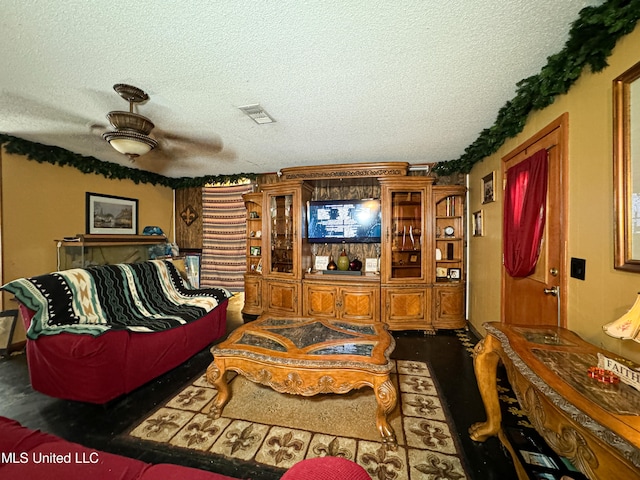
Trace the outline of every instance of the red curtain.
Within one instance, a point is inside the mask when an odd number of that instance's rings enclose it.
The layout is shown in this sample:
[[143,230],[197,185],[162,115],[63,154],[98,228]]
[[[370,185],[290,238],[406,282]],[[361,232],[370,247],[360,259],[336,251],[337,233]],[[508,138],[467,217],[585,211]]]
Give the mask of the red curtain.
[[546,150],[542,149],[526,159],[507,170],[506,178],[503,225],[504,253],[504,264],[507,271],[512,277],[525,277],[533,273],[540,253],[540,246],[545,224],[547,186],[548,176],[548,163]]

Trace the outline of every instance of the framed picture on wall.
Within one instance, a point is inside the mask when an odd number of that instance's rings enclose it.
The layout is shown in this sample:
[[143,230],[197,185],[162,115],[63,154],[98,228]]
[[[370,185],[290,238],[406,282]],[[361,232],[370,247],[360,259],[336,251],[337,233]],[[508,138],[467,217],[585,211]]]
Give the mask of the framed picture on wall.
[[484,236],[483,213],[482,209],[478,211],[474,212],[472,218],[473,236]]
[[483,199],[482,203],[485,204],[490,203],[495,201],[495,171],[492,171],[491,173],[482,178],[482,189]]
[[136,199],[86,192],[86,233],[91,234],[125,234],[136,235],[138,230],[138,200]]

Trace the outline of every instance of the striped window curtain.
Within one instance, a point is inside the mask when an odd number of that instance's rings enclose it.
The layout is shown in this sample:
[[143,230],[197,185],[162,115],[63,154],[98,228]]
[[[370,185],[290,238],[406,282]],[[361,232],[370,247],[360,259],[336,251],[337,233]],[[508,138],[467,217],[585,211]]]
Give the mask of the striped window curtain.
[[242,195],[251,191],[251,185],[244,185],[203,187],[203,246],[201,268],[201,287],[223,287],[233,291],[242,291],[244,287],[243,279],[246,266],[246,211]]

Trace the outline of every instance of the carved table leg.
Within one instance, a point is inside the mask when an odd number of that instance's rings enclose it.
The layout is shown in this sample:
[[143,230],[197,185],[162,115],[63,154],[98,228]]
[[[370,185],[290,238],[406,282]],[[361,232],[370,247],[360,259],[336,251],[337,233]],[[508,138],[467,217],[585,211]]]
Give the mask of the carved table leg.
[[207,369],[206,374],[207,381],[213,385],[218,392],[210,409],[210,415],[215,419],[220,417],[223,409],[229,400],[230,396],[230,390],[226,381],[225,371],[220,369],[215,363],[215,361],[211,363]]
[[391,450],[396,450],[397,446],[396,434],[393,428],[388,421],[387,415],[394,410],[397,404],[397,392],[392,382],[387,377],[381,382],[377,381],[374,385],[374,389],[377,403],[376,418],[376,425],[382,437],[384,445]]
[[487,417],[486,421],[473,424],[469,429],[470,438],[475,441],[484,442],[488,437],[497,435],[501,428],[501,413],[497,389],[497,367],[500,357],[498,353],[501,349],[500,341],[493,336],[489,335],[476,345],[474,352],[474,368],[479,390],[483,401]]

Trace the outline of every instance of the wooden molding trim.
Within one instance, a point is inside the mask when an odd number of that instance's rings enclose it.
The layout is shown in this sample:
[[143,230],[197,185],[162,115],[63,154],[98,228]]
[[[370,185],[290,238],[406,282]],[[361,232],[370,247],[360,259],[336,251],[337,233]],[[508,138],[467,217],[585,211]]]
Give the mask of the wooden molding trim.
[[301,180],[334,179],[345,178],[359,178],[389,176],[406,176],[409,168],[409,163],[405,162],[389,162],[385,163],[365,163],[338,165],[304,166],[285,168],[280,170],[282,180],[292,180],[294,179]]

